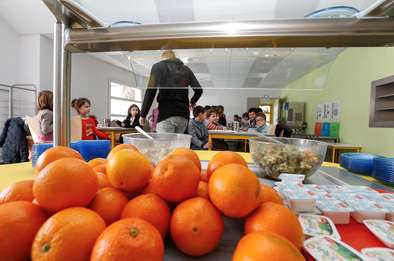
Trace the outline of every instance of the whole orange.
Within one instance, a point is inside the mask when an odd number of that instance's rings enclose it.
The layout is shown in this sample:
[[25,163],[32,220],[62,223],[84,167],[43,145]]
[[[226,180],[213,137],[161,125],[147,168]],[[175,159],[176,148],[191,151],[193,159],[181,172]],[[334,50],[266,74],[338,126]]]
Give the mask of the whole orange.
[[235,152],[229,151],[223,151],[215,154],[209,162],[208,164],[207,171],[207,175],[208,179],[211,177],[215,170],[225,165],[232,164],[240,164],[246,167],[247,167],[247,163],[246,162],[243,158],[242,156]]
[[257,232],[262,231],[267,231],[278,234],[284,237],[290,241],[298,248],[302,248],[303,243],[304,239],[303,231],[300,223],[297,217],[294,212],[284,206],[280,204],[268,202],[263,204],[250,216],[246,219],[245,226],[245,233]]
[[209,199],[208,184],[207,182],[201,181],[200,180],[195,196],[198,197],[202,197],[208,199]]
[[270,186],[269,185],[261,184],[260,190],[261,202],[262,203],[271,202],[281,204],[283,204],[283,201],[281,197],[277,191]]
[[48,219],[39,230],[35,238],[33,243],[31,256],[33,261],[71,261],[84,261],[89,260],[90,254],[96,240],[105,228],[105,221],[95,212],[86,208],[77,207],[73,208],[70,208],[60,211]]
[[164,199],[173,202],[180,202],[186,199],[194,196],[200,179],[200,172],[193,161],[184,156],[173,155],[167,157],[159,162],[159,163],[154,170],[152,178],[150,182],[152,187],[152,191]]
[[195,163],[199,170],[200,172],[201,170],[201,163],[199,158],[196,152],[190,149],[186,148],[177,148],[168,154],[170,155],[174,155],[185,156],[187,157]]
[[55,212],[66,208],[78,206],[87,206],[94,197],[98,189],[98,182],[96,174],[86,162],[75,158],[62,158],[51,163],[38,174],[33,186],[33,191],[34,197],[40,205],[50,211]]
[[116,146],[110,151],[110,152],[107,157],[107,159],[113,158],[111,157],[114,156],[115,153],[121,150],[126,149],[133,150],[138,152],[137,146],[136,148],[134,145],[128,144],[120,144]]
[[94,246],[90,261],[162,261],[164,258],[164,245],[162,237],[155,227],[148,222],[138,218],[127,218],[116,222],[109,226],[100,236],[97,240]]
[[88,162],[89,166],[91,166],[93,168],[98,165],[105,164],[106,164],[107,160],[108,159],[100,158],[96,158],[94,159],[93,159],[89,161]]
[[128,149],[122,149],[117,152],[111,157],[109,159],[107,165],[107,176],[112,186],[119,189],[129,192],[134,192],[144,188],[148,183],[152,175],[153,168],[150,162],[144,155],[137,151]]
[[38,206],[30,202],[24,201],[17,201],[13,202],[10,202],[0,205],[0,260],[11,261],[18,261],[29,260],[33,240],[38,230],[47,218],[46,213]]
[[97,175],[99,187],[100,189],[106,187],[112,187],[112,186],[109,181],[106,175],[107,174],[105,174],[101,172],[96,172],[96,177]]
[[203,181],[208,182],[209,178],[208,180],[207,171],[206,170],[202,170],[200,174],[200,180]]
[[38,173],[49,164],[54,161],[58,159],[71,157],[83,160],[82,156],[79,153],[79,152],[71,148],[63,146],[57,146],[48,149],[43,153],[41,154],[37,160],[35,168],[35,172]]
[[96,172],[100,172],[106,174],[107,168],[107,164],[105,163],[101,163],[103,164],[99,164],[93,167],[92,169]]
[[260,203],[260,184],[255,174],[245,166],[238,164],[229,164],[217,169],[209,179],[209,196],[213,204],[224,214],[230,217],[239,218],[245,217],[250,214],[253,210],[257,208]]
[[127,203],[128,199],[123,193],[118,190],[114,188],[107,187],[99,190],[94,198],[88,207],[92,210],[98,213],[103,219],[108,226],[119,219],[123,209]]
[[162,236],[164,238],[167,232],[169,224],[170,218],[170,211],[168,206],[166,202],[158,196],[154,194],[143,194],[129,201],[126,206],[125,206],[121,215],[121,219],[130,218],[140,218],[150,223],[155,226]]
[[301,253],[291,242],[284,238],[276,234],[268,232],[253,232],[242,237],[238,243],[233,256],[232,261],[252,261],[256,260],[283,261],[304,261],[305,259]]
[[32,180],[26,180],[22,181],[19,181],[4,189],[0,194],[0,204],[13,201],[31,201],[34,199],[33,192],[33,185],[34,181]]
[[214,250],[218,245],[224,230],[224,223],[220,213],[207,199],[199,197],[189,199],[179,204],[175,209],[171,218],[170,226],[172,239],[177,247],[183,252],[188,255],[195,256],[202,256]]

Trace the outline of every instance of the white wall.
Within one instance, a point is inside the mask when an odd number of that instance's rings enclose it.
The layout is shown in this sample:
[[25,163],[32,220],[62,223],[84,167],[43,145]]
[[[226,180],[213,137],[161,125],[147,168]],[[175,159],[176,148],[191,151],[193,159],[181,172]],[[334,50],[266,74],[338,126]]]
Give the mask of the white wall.
[[9,25],[0,17],[0,33],[1,37],[0,44],[0,83],[7,84],[14,84],[17,79],[17,65],[18,43],[18,38],[19,36],[11,26]]
[[71,96],[72,98],[85,97],[91,100],[92,104],[92,113],[99,119],[109,116],[109,84],[110,80],[117,81],[130,86],[135,86],[134,79],[132,73],[105,62],[87,54],[72,54],[72,81]]
[[15,83],[24,84],[33,84],[39,87],[40,81],[40,35],[33,34],[35,35],[22,35],[19,37],[18,48],[18,57],[17,55],[18,62],[17,79]]
[[45,36],[40,35],[40,66],[39,85],[39,89],[42,90],[52,90],[53,88],[53,40]]

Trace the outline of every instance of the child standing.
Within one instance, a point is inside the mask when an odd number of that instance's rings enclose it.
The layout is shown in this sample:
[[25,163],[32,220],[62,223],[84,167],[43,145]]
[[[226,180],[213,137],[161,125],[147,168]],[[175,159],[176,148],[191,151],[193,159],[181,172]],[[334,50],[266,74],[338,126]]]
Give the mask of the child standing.
[[269,128],[269,127],[266,123],[266,116],[265,114],[261,112],[262,113],[257,113],[255,118],[256,124],[256,131],[263,134],[268,134]]
[[139,122],[140,115],[140,111],[139,107],[135,104],[133,104],[129,107],[128,111],[128,115],[124,121],[122,123],[122,127],[129,128],[134,128],[137,126],[141,127],[140,123]]
[[218,123],[219,119],[219,115],[217,111],[213,109],[212,109],[207,112],[208,121],[207,128],[209,130],[222,130],[225,128],[222,126]]
[[38,120],[40,133],[37,133],[38,138],[40,143],[41,142],[51,142],[53,139],[53,95],[52,91],[41,91],[38,96],[37,107],[38,113],[36,117]]
[[78,112],[78,113],[81,117],[82,123],[82,140],[93,140],[97,138],[97,137],[103,139],[108,139],[108,136],[104,133],[100,131],[96,128],[96,123],[97,121],[95,117],[89,115],[90,113],[91,103],[89,99],[85,98],[81,98],[76,101],[76,108]]
[[201,106],[196,106],[193,110],[193,114],[194,118],[193,119],[189,121],[188,128],[188,132],[192,137],[191,144],[191,148],[197,150],[209,149],[212,145],[208,143],[208,130],[206,126],[204,124],[205,116],[205,112],[203,107]]

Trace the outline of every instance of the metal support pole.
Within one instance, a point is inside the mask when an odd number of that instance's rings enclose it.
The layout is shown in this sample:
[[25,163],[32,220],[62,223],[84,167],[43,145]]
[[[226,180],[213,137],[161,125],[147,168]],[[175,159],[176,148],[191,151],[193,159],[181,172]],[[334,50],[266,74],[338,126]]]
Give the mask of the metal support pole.
[[54,28],[54,84],[53,88],[54,92],[54,108],[53,106],[54,114],[54,145],[56,146],[60,145],[65,146],[69,146],[70,142],[70,111],[71,67],[71,53],[64,50],[64,37],[65,25],[57,21]]

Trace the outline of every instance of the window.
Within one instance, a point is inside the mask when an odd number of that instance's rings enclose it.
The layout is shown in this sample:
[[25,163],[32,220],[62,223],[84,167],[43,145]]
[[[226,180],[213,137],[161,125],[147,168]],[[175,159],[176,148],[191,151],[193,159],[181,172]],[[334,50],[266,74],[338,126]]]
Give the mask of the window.
[[135,104],[141,109],[142,94],[140,89],[132,87],[115,82],[110,82],[110,116],[111,120],[124,120],[126,117],[128,112],[127,111],[130,105]]

